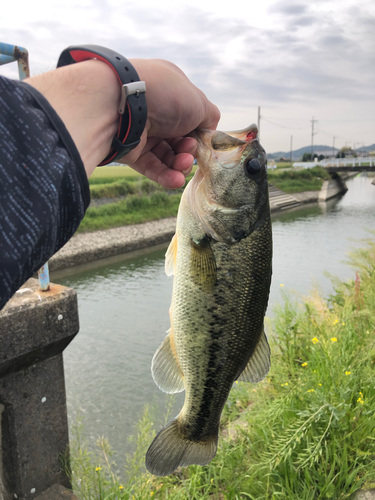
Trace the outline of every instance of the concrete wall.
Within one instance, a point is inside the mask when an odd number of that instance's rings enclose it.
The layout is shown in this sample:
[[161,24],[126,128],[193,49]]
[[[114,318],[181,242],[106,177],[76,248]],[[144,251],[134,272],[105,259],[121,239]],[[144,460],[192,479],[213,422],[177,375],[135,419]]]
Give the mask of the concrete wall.
[[6,305],[0,313],[0,404],[1,420],[0,499],[31,499],[35,498],[55,483],[70,488],[70,483],[61,461],[62,455],[68,452],[69,442],[62,352],[78,332],[79,328],[77,302],[75,290],[52,284],[48,292],[40,292],[38,280],[30,279],[14,296]]

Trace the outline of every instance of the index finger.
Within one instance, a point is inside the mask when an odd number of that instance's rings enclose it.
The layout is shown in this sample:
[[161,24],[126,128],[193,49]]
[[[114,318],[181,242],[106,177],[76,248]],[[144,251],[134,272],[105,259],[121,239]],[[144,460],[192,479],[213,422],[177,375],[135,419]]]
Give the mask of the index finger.
[[205,114],[204,118],[198,126],[198,128],[203,128],[212,130],[216,130],[219,121],[221,116],[221,114],[217,106],[210,101],[205,97]]

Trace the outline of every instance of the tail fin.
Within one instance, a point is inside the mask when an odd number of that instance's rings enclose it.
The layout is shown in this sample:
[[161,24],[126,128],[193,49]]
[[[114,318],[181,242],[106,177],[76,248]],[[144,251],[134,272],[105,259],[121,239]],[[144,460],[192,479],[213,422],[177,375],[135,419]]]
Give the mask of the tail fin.
[[146,456],[146,467],[149,472],[157,476],[166,476],[174,472],[180,466],[185,466],[194,464],[201,465],[206,465],[216,456],[218,436],[217,434],[208,440],[198,442],[187,439],[179,430],[177,417],[169,422],[166,427],[159,432],[148,449]]

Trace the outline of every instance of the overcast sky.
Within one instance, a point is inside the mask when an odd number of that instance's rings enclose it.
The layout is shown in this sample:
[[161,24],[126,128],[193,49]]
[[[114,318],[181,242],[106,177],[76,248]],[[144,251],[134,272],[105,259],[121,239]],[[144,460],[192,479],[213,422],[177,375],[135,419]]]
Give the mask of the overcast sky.
[[[223,131],[243,128],[257,120],[258,106],[261,106],[261,142],[269,153],[289,150],[292,135],[294,149],[311,144],[311,118],[316,118],[314,143],[332,146],[335,135],[335,147],[369,145],[375,142],[375,0],[321,0],[309,1],[239,0],[235,2],[219,0],[141,0],[137,1],[103,0],[21,0],[17,2],[3,2],[0,11],[0,33],[2,42],[19,45],[29,50],[31,75],[54,69],[61,50],[72,44],[93,43],[112,48],[127,57],[164,58],[176,63],[187,75],[221,109],[222,117],[219,127]],[[0,67],[0,74],[17,78],[17,67],[15,63]]]

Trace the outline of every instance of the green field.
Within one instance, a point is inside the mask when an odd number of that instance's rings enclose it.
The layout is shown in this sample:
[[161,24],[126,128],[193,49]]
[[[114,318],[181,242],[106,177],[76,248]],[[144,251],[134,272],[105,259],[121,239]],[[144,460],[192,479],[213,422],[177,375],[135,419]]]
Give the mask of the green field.
[[98,453],[88,453],[79,428],[71,442],[72,483],[77,496],[82,500],[116,499],[121,500],[142,500],[149,498],[164,500],[306,500],[349,499],[351,494],[361,488],[375,488],[375,239],[361,249],[352,253],[351,263],[357,278],[344,283],[334,279],[335,293],[324,300],[316,290],[301,303],[297,304],[285,291],[284,304],[279,307],[272,322],[266,323],[271,337],[272,363],[270,372],[264,381],[258,384],[235,383],[223,412],[217,457],[208,465],[183,468],[164,478],[148,475],[144,468],[145,453],[155,434],[152,414],[147,408],[134,436],[139,446],[133,456],[129,458],[126,473],[115,474],[116,467],[107,442],[103,437],[98,442]]
[[92,182],[97,183],[97,179],[108,178],[128,177],[131,176],[142,176],[134,170],[130,167],[125,165],[120,166],[109,166],[97,167],[90,178],[90,183]]

